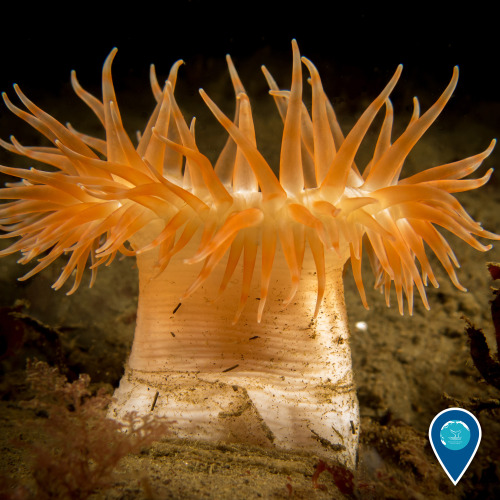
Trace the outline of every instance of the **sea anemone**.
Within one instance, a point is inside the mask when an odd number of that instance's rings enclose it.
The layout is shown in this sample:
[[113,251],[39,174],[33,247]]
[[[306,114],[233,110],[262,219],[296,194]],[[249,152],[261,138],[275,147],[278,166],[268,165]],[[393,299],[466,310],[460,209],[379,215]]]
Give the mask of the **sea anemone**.
[[[59,290],[70,277],[75,278],[68,295],[76,291],[89,262],[91,287],[100,265],[109,265],[118,253],[137,257],[140,289],[136,331],[131,354],[110,414],[119,419],[128,411],[153,412],[175,420],[174,429],[180,437],[247,442],[308,451],[355,467],[359,422],[353,379],[342,280],[344,266],[349,259],[362,302],[368,307],[360,269],[363,251],[368,255],[376,285],[388,302],[393,281],[400,313],[404,313],[404,296],[411,315],[415,287],[427,309],[426,282],[438,285],[426,253],[426,245],[438,258],[456,287],[463,290],[456,275],[457,258],[436,225],[449,231],[480,251],[490,249],[475,238],[500,239],[471,218],[452,193],[476,189],[488,182],[492,169],[479,179],[463,179],[477,169],[494,148],[494,140],[484,152],[468,158],[431,168],[401,180],[400,174],[407,155],[444,108],[458,82],[457,66],[450,82],[436,102],[421,116],[417,98],[409,124],[396,140],[392,139],[393,109],[389,96],[401,75],[402,65],[345,137],[313,63],[301,56],[294,40],[291,90],[280,90],[266,67],[261,67],[284,124],[278,177],[257,148],[250,102],[230,57],[226,56],[236,97],[236,110],[232,122],[201,89],[202,98],[229,135],[214,167],[196,145],[194,120],[188,126],[173,95],[181,60],[174,64],[162,89],[152,66],[151,85],[157,104],[135,147],[125,131],[113,87],[110,68],[117,49],[112,50],[102,69],[102,102],[81,87],[73,71],[71,79],[75,92],[92,110],[105,128],[106,140],[89,136],[62,124],[32,103],[16,85],[14,89],[27,111],[19,109],[3,94],[7,108],[53,142],[53,147],[23,147],[15,138],[0,144],[8,150],[53,167],[45,170],[0,167],[0,171],[22,179],[0,190],[1,207],[0,222],[5,237],[17,238],[0,256],[21,251],[20,263],[38,262],[21,280],[34,276],[64,254],[70,255],[54,288]],[[385,106],[385,115],[371,160],[361,172],[354,158],[376,115]],[[308,69],[312,91],[311,114],[304,105],[302,63]]]

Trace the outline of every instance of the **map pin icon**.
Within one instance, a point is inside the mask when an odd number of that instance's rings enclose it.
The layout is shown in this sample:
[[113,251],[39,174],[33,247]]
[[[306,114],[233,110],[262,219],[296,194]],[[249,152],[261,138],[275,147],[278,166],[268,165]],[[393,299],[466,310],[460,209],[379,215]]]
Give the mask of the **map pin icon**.
[[455,486],[458,483],[473,459],[479,446],[482,435],[481,427],[478,421],[474,415],[468,411],[460,408],[449,408],[441,412],[434,417],[429,429],[429,436],[430,442],[435,454],[446,473]]

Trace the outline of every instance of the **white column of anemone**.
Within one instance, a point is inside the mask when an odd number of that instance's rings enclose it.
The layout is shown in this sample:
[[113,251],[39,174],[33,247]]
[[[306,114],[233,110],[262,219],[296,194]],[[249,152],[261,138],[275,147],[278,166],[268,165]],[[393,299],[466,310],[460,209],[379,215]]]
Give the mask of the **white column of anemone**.
[[245,442],[310,452],[354,466],[358,439],[358,409],[352,374],[349,339],[342,284],[342,269],[336,257],[326,259],[328,277],[323,305],[317,317],[313,320],[316,303],[317,281],[312,255],[306,250],[300,287],[292,302],[284,309],[283,304],[290,291],[289,271],[281,251],[277,251],[271,279],[269,297],[261,323],[256,322],[259,291],[258,283],[252,288],[249,301],[236,325],[232,324],[237,304],[234,294],[239,294],[239,276],[232,279],[230,288],[217,301],[213,300],[223,269],[213,274],[199,290],[178,308],[179,298],[198,273],[199,267],[182,264],[183,257],[190,255],[196,249],[192,245],[184,255],[174,257],[166,271],[154,279],[156,259],[154,251],[138,256],[140,291],[136,332],[126,375],[115,394],[116,400],[112,412],[116,418],[131,410],[145,415],[150,411],[173,420],[172,428],[179,437]]

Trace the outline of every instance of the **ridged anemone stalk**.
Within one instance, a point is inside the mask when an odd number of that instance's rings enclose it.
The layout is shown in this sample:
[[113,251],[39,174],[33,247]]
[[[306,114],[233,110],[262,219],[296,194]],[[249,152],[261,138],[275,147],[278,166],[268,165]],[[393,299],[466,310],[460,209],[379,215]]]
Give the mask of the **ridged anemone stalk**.
[[[363,304],[367,302],[361,276],[362,247],[368,255],[375,275],[375,286],[389,299],[393,281],[401,314],[405,295],[411,315],[415,286],[428,309],[424,285],[437,282],[425,252],[424,242],[434,252],[456,286],[461,289],[452,264],[459,265],[448,243],[435,226],[444,227],[480,251],[489,250],[473,236],[500,239],[472,219],[451,193],[475,189],[488,182],[492,169],[479,179],[465,180],[493,150],[494,140],[482,154],[428,169],[400,181],[404,159],[450,99],[458,78],[458,67],[442,95],[422,116],[415,97],[413,116],[403,133],[392,143],[393,110],[389,97],[401,73],[401,66],[345,138],[313,64],[301,56],[294,40],[291,91],[280,90],[267,69],[262,67],[284,125],[278,179],[257,148],[249,100],[230,57],[227,61],[236,96],[236,113],[232,122],[202,90],[202,98],[230,136],[214,167],[195,145],[194,120],[188,127],[173,95],[181,60],[175,63],[162,90],[152,67],[151,82],[157,105],[135,148],[124,130],[111,79],[112,50],[103,67],[102,102],[84,90],[72,73],[72,86],[98,117],[106,130],[106,140],[88,136],[60,123],[36,106],[15,85],[15,90],[27,111],[20,110],[3,94],[8,108],[52,141],[54,147],[24,147],[13,136],[10,143],[0,142],[7,150],[55,167],[47,170],[0,167],[1,171],[23,179],[0,190],[0,199],[11,200],[0,207],[0,223],[6,237],[19,237],[1,256],[21,250],[23,264],[38,257],[38,264],[21,279],[34,275],[64,254],[70,255],[54,288],[59,289],[70,276],[75,276],[70,294],[78,288],[89,259],[93,282],[99,266],[110,263],[118,252],[137,257],[140,290],[136,329],[132,352],[109,414],[118,419],[131,411],[165,416],[174,421],[171,429],[181,437],[219,441],[237,441],[308,452],[355,468],[359,427],[358,406],[353,381],[342,277],[344,265],[349,258]],[[361,173],[353,159],[376,114],[384,106],[385,116],[371,161]],[[303,105],[302,60],[309,73],[312,92],[312,114]]]

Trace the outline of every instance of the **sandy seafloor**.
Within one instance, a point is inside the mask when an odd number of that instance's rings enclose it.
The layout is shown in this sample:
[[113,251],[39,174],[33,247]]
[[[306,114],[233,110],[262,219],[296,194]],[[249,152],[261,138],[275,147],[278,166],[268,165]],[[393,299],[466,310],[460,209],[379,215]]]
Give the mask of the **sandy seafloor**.
[[[500,260],[500,245],[488,253],[477,252],[451,235],[447,235],[460,261],[459,280],[470,291],[464,294],[453,287],[439,263],[433,263],[441,288],[427,287],[431,311],[426,311],[416,296],[414,316],[400,316],[396,307],[388,308],[379,293],[371,289],[373,279],[367,265],[364,275],[371,310],[364,310],[348,268],[345,279],[345,294],[352,335],[352,354],[361,415],[360,480],[372,485],[360,493],[361,498],[500,498],[500,410],[484,411],[477,415],[483,430],[483,441],[472,464],[457,487],[453,487],[435,459],[425,434],[433,416],[450,404],[444,394],[462,401],[499,399],[500,393],[485,382],[471,361],[463,316],[484,330],[492,349],[495,343],[489,307],[491,281],[485,263]],[[311,479],[317,459],[313,457],[237,445],[165,440],[140,454],[124,458],[117,470],[116,480],[108,490],[96,492],[91,498],[128,499],[139,498],[176,499],[333,498],[342,497],[327,472],[320,477],[326,489],[314,489]],[[137,297],[137,279],[132,258],[114,262],[110,268],[100,270],[96,285],[90,290],[83,284],[73,297],[49,289],[59,273],[57,264],[25,283],[15,280],[26,271],[16,264],[17,255],[0,259],[0,307],[8,307],[24,299],[28,316],[64,333],[64,360],[73,372],[89,373],[93,382],[117,385],[132,341]],[[482,151],[499,132],[500,102],[458,92],[437,122],[423,138],[405,164],[404,174],[462,158]],[[29,455],[12,445],[11,438],[22,434],[26,439],[36,439],[37,415],[19,405],[22,391],[22,372],[25,356],[53,359],[49,344],[41,349],[15,352],[16,360],[4,360],[0,373],[0,471],[29,486]],[[195,60],[180,70],[178,99],[186,117],[196,114],[200,149],[212,158],[225,139],[222,130],[204,109],[196,90],[201,85],[230,114],[232,93],[222,57],[217,60]],[[264,61],[285,89],[289,84],[291,59],[273,59],[271,50],[264,50],[241,61],[233,54],[252,100],[259,143],[265,156],[276,165],[279,157],[280,120],[259,69]],[[387,70],[347,68],[335,81],[335,65],[317,64],[345,132],[391,76]],[[418,94],[424,110],[441,93],[451,76],[451,68],[445,68],[437,75],[431,74],[414,81],[404,73],[394,96],[397,129],[410,118],[412,94]],[[97,121],[71,96],[68,86],[38,95],[36,89],[29,95],[46,110],[84,131],[99,133]],[[488,185],[477,191],[458,195],[469,213],[487,229],[500,232],[500,178],[496,172]],[[130,132],[142,126],[153,103],[147,82],[132,75],[126,82],[118,82],[118,97],[123,117]],[[1,137],[6,138],[13,127],[22,143],[35,143],[36,135],[28,136],[27,128],[17,128],[17,119],[2,110]],[[500,163],[498,149],[479,170],[479,175]],[[12,165],[29,165],[24,160],[2,153],[1,163]],[[361,167],[367,159],[369,149],[356,158]],[[78,75],[85,81],[98,82],[97,75]],[[160,74],[165,78],[169,66],[164,62]],[[366,332],[356,327],[357,322],[366,322]]]

